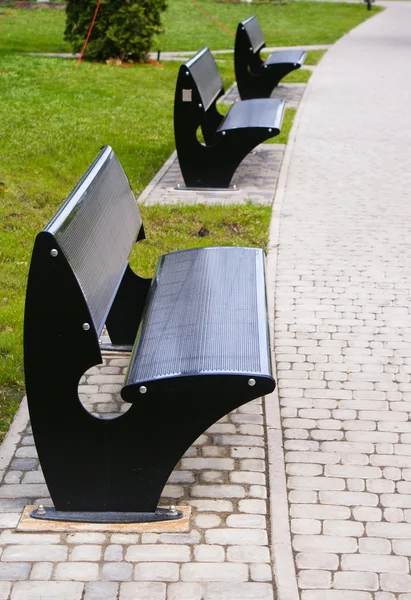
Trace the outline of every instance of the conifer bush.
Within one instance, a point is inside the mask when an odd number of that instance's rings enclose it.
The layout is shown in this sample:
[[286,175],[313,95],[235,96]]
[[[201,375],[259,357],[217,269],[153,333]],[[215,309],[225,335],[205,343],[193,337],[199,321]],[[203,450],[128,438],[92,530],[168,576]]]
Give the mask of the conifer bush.
[[[119,59],[123,61],[144,61],[151,48],[154,35],[161,33],[161,13],[166,7],[166,0],[102,0],[96,20],[85,53],[85,58],[91,60]],[[97,0],[67,0],[65,38],[72,45],[74,52],[80,52],[85,41],[97,4]]]

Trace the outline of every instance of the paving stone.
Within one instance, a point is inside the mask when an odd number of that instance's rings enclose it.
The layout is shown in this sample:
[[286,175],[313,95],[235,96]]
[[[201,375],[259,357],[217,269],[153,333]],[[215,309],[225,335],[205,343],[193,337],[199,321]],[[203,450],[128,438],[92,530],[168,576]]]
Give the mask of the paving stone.
[[371,554],[391,554],[391,541],[381,538],[377,538],[365,537],[359,540],[359,549],[360,553]]
[[270,564],[262,563],[261,564],[257,563],[251,563],[249,569],[250,567],[250,576],[253,581],[260,582],[264,582],[271,581],[273,577],[272,569]]
[[221,546],[215,545],[206,544],[202,545],[198,545],[194,547],[194,557],[196,561],[201,562],[210,562],[214,563],[219,562],[223,562],[225,559],[225,549]]
[[167,595],[167,600],[203,600],[203,585],[198,583],[186,583],[180,582],[178,583],[173,583],[168,586]]
[[250,563],[262,563],[270,561],[270,553],[268,547],[262,546],[244,545],[246,546],[229,546],[227,549],[227,560],[231,562]]
[[63,600],[82,600],[84,585],[83,583],[65,581],[57,582],[18,582],[14,584],[11,596],[11,600]]
[[352,590],[364,590],[375,591],[379,589],[379,580],[377,574],[369,572],[370,573],[362,572],[353,572],[338,572],[334,574],[333,587],[337,589]]
[[200,543],[201,535],[199,531],[193,529],[187,533],[166,533],[160,534],[159,539],[160,543],[165,544],[177,544],[181,545],[190,544],[196,544]]
[[7,546],[4,551],[2,557],[2,561],[11,562],[18,562],[57,561],[62,561],[66,560],[68,552],[67,548],[61,545],[32,544],[34,545],[15,545]]
[[124,582],[131,581],[132,577],[133,569],[133,565],[122,562],[122,563],[113,562],[104,564],[101,569],[101,579],[104,581],[115,581]]
[[70,544],[102,544],[105,542],[106,538],[105,534],[99,533],[87,532],[89,533],[81,533],[69,534],[67,537],[67,542]]
[[379,572],[409,572],[409,562],[405,557],[384,555],[378,556],[374,554],[370,555],[360,554],[348,554],[341,557],[341,565],[343,570],[345,570]]
[[174,582],[179,580],[179,564],[166,562],[158,563],[152,562],[150,563],[140,563],[135,566],[134,575],[134,579],[138,581],[157,581]]
[[380,577],[380,581],[381,589],[385,591],[396,592],[411,592],[411,575],[407,574],[393,573],[382,573]]
[[338,569],[339,565],[339,558],[336,554],[316,552],[301,552],[296,555],[296,564],[298,568],[305,569],[312,569],[316,570],[321,569],[327,570],[329,571]]
[[244,583],[238,584],[232,583],[228,584],[220,583],[209,583],[205,585],[204,600],[220,600],[224,597],[224,600],[273,600],[273,589],[271,584],[261,583]]
[[0,562],[0,581],[21,581],[27,579],[30,573],[31,565],[27,563],[10,563]]
[[[37,498],[46,496],[48,491],[46,485],[36,484],[9,484],[0,486],[0,498],[9,499],[15,500],[19,498],[24,498],[26,500],[25,504],[27,504],[27,498]],[[35,466],[27,470],[35,469],[36,466]]]
[[1,581],[0,584],[0,600],[8,600],[10,592],[11,587],[11,583],[3,581]]
[[119,562],[123,560],[123,546],[119,545],[113,545],[115,544],[107,546],[107,547],[104,554],[104,560],[108,562]]
[[119,584],[112,582],[90,582],[85,585],[84,600],[117,600],[118,594]]
[[266,520],[265,516],[257,514],[232,514],[227,517],[226,521],[227,527],[240,528],[247,528],[266,529]]
[[218,529],[213,529],[206,531],[205,536],[206,542],[211,544],[230,545],[245,545],[249,544],[254,545],[267,545],[268,542],[267,538],[267,534],[265,530],[245,529],[236,529],[232,528],[228,529],[220,528]]
[[38,562],[33,565],[30,575],[30,580],[47,581],[51,579],[54,566],[51,562]]
[[98,579],[99,571],[99,565],[91,562],[66,562],[64,563],[58,563],[55,568],[54,579],[59,580],[90,581],[94,581]]
[[235,485],[193,485],[190,490],[193,497],[206,498],[243,498],[246,496],[246,492],[243,486]]
[[120,591],[119,600],[166,600],[166,583],[148,582],[143,583],[123,583],[120,587]]
[[265,459],[265,448],[255,447],[248,448],[246,447],[231,447],[231,456],[234,458],[248,458]]
[[228,470],[232,470],[234,467],[234,460],[227,458],[183,458],[181,463],[183,469],[194,469],[192,470],[209,469],[215,470],[217,469]]
[[5,483],[14,484],[20,483],[22,479],[23,475],[23,471],[19,471],[15,470],[16,471],[9,471],[4,477],[4,481]]
[[21,512],[24,508],[26,504],[26,498],[20,498],[16,499],[13,498],[9,499],[0,499],[0,513],[15,512]]
[[332,576],[330,572],[323,570],[300,570],[298,578],[298,584],[300,588],[305,589],[327,589],[331,588],[331,584]]
[[11,528],[12,528],[16,527],[20,519],[21,514],[19,513],[9,513],[1,514],[0,512],[0,529]]
[[206,514],[200,514],[195,518],[195,522],[198,527],[209,529],[207,528],[218,527],[221,523],[221,519],[218,515]]
[[247,581],[249,575],[247,565],[243,564],[221,563],[210,563],[191,563],[183,564],[181,568],[181,580],[184,581],[206,582],[217,581],[228,581],[232,582]]
[[126,552],[125,560],[132,562],[147,562],[151,561],[156,562],[186,562],[190,560],[190,551],[189,546],[177,545],[165,545],[145,546],[129,546]]
[[350,537],[325,536],[317,535],[295,535],[293,541],[293,546],[296,551],[306,552],[311,551],[318,551],[328,553],[352,553],[357,551],[357,539]]
[[102,552],[102,546],[91,545],[79,545],[74,547],[70,555],[70,561],[94,561],[98,562],[100,560]]
[[132,544],[136,544],[138,543],[140,539],[140,535],[138,534],[122,534],[118,533],[116,534],[112,534],[112,535],[110,539],[111,543],[115,545],[120,544],[127,545]]
[[233,512],[233,505],[231,501],[223,500],[216,500],[190,499],[188,503],[199,511],[210,512],[220,512],[229,513]]
[[267,506],[265,501],[257,499],[245,499],[239,501],[238,505],[240,512],[254,514],[266,514],[267,510]]
[[17,533],[10,531],[3,531],[0,535],[0,544],[35,545],[44,544],[48,545],[53,544],[59,544],[61,538],[60,534],[38,533]]

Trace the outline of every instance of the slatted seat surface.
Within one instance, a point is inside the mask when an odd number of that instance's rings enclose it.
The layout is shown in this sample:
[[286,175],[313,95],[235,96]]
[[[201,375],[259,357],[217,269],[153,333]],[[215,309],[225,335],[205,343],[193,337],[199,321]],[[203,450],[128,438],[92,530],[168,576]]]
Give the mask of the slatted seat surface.
[[231,109],[217,130],[219,132],[243,128],[269,128],[280,131],[283,115],[285,105],[283,100],[268,98],[270,99],[257,99],[247,100],[233,104]]
[[287,50],[283,51],[277,51],[272,54],[264,61],[264,65],[284,64],[293,63],[300,66],[303,64],[306,53],[306,51],[296,50]]
[[148,302],[146,313],[134,349],[125,386],[136,385],[152,380],[182,375],[224,373],[259,374],[270,375],[269,343],[266,316],[266,304],[264,274],[264,252],[259,249],[236,247],[195,249],[172,253],[161,257]]

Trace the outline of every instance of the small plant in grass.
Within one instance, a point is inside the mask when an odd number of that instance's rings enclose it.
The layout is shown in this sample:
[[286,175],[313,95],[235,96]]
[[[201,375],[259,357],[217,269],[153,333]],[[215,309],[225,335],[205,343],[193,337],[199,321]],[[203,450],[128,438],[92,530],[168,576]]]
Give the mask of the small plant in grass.
[[[161,12],[165,10],[166,4],[165,0],[102,0],[87,47],[86,58],[92,60],[118,59],[124,62],[129,61],[144,62],[152,44],[154,36],[162,32],[161,23]],[[88,0],[67,0],[65,39],[70,42],[75,52],[81,51],[89,30],[97,4]]]

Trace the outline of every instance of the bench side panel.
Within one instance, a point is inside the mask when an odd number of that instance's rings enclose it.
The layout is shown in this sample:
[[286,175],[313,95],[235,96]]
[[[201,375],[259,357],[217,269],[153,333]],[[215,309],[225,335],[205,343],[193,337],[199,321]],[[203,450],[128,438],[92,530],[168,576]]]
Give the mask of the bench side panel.
[[178,376],[225,373],[271,375],[264,269],[264,255],[261,249],[233,247],[196,249],[172,253],[161,258],[158,269],[147,304],[147,310],[136,342],[127,380],[127,385],[145,381]]
[[90,310],[96,332],[100,333],[104,325],[107,315],[122,279],[136,236],[143,223],[129,181],[112,149],[105,146],[45,230],[54,235],[70,265],[78,281]]

